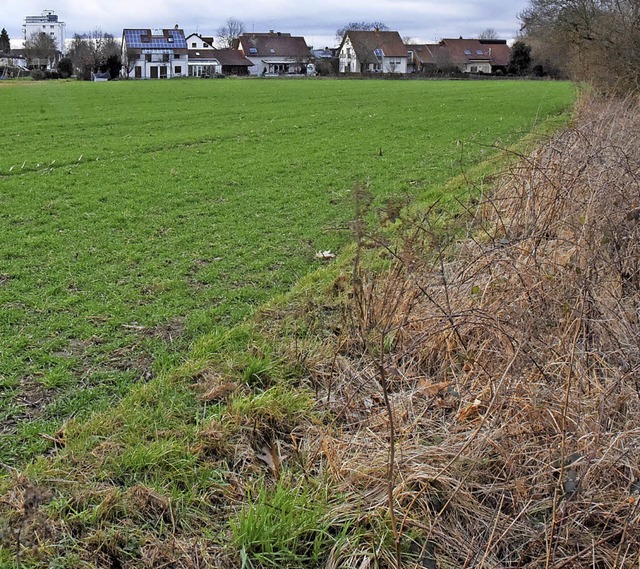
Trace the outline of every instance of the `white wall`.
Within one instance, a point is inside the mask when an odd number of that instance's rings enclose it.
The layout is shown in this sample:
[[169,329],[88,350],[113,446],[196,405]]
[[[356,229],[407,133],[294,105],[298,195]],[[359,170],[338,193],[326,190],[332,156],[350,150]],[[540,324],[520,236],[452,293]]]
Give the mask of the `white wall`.
[[[208,43],[206,47],[202,39],[198,35],[192,34],[186,38],[186,41],[188,49],[203,49],[205,50],[214,49],[213,46],[208,45]],[[195,46],[192,44],[196,44]]]
[[56,49],[64,55],[66,53],[65,38],[65,32],[66,24],[63,22],[47,21],[47,11],[44,11],[42,17],[38,17],[32,22],[25,21],[23,25],[24,39],[26,40],[30,38],[33,34],[44,33],[52,38],[56,45]]
[[148,79],[152,78],[152,67],[158,67],[158,79],[161,75],[161,68],[165,69],[167,78],[187,76],[188,72],[188,57],[182,54],[179,59],[173,59],[171,55],[169,62],[163,62],[161,57],[154,54],[151,62],[147,61],[143,55],[141,59],[138,59],[129,74],[129,78],[136,78],[136,67],[140,67],[141,74],[140,79]]

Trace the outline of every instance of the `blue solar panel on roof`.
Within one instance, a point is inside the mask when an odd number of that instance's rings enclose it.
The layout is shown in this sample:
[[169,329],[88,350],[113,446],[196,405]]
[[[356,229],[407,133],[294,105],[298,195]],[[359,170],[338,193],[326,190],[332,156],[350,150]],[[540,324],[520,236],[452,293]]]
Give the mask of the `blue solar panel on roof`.
[[146,47],[178,49],[186,49],[187,45],[183,33],[179,30],[169,30],[168,37],[163,36],[149,37],[149,30],[143,29],[131,29],[123,31],[127,45],[132,48],[142,48]]

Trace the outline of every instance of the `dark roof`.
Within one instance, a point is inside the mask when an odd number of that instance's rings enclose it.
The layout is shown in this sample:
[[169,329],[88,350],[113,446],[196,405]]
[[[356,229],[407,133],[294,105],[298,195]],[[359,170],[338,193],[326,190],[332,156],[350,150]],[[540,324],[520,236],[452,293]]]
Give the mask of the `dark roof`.
[[222,66],[234,66],[238,67],[243,66],[249,67],[254,65],[251,61],[243,56],[242,53],[237,50],[231,49],[206,49],[192,49],[188,50],[188,55],[189,61],[196,61],[200,60],[205,61],[217,60]]
[[186,49],[187,47],[183,29],[174,28],[168,29],[157,30],[161,33],[155,35],[151,29],[123,29],[123,40],[128,48],[137,49]]
[[482,62],[488,62],[494,65],[505,66],[508,64],[510,56],[510,49],[507,45],[505,40],[490,40],[468,39],[458,38],[460,39],[443,39],[439,44],[447,49],[453,62],[459,63]]
[[406,44],[406,49],[413,52],[414,56],[414,63],[426,64],[435,63],[437,62],[439,53],[443,50],[442,46],[435,44]]
[[407,57],[407,50],[398,32],[396,31],[359,31],[349,30],[345,34],[342,44],[348,36],[359,60],[364,61],[369,60],[374,54],[374,50],[381,49],[384,57]]
[[188,49],[188,57],[189,61],[196,60],[217,60],[217,50],[213,49],[206,48],[202,49]]
[[246,33],[240,36],[238,40],[238,46],[244,53],[247,57],[284,57],[307,58],[311,55],[305,40],[303,37],[292,36],[288,33],[274,32],[267,33]]
[[231,48],[226,48],[224,49],[219,49],[215,51],[215,56],[223,66],[251,66],[255,65],[239,51]]

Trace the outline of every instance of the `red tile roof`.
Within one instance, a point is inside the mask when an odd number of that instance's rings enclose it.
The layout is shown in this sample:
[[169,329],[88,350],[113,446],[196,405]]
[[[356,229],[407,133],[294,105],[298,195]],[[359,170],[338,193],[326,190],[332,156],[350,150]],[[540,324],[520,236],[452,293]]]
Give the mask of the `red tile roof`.
[[505,40],[455,39],[446,38],[441,41],[439,44],[447,49],[453,62],[460,64],[475,62],[488,62],[495,66],[507,66],[510,56],[510,49],[507,45]]
[[359,60],[366,61],[371,58],[375,49],[381,49],[385,57],[407,57],[407,50],[398,32],[396,31],[360,31],[348,30],[343,39],[343,44],[348,36]]

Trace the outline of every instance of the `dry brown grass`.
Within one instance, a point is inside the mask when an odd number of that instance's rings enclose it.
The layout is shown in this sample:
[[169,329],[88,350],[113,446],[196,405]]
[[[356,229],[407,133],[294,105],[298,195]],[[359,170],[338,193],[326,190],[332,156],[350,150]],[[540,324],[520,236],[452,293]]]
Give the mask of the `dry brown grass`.
[[[332,556],[330,567],[376,562],[395,567],[394,547],[375,547],[383,542],[374,519],[389,519],[388,486],[391,481],[394,513],[405,553],[410,542],[416,567],[617,567],[640,566],[640,220],[640,110],[636,102],[583,101],[576,124],[512,167],[492,194],[482,200],[463,239],[451,240],[429,214],[414,222],[391,270],[381,277],[368,277],[357,270],[341,333],[335,339],[335,356],[314,366],[315,381],[326,388],[318,397],[334,418],[334,431],[323,432],[319,451],[347,501],[332,513],[337,524],[351,520],[359,528],[371,528],[371,542],[364,548],[362,539]],[[395,471],[389,472],[390,419],[395,426]],[[391,417],[384,404],[385,383],[392,407]]]

